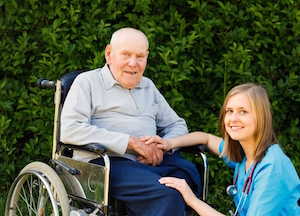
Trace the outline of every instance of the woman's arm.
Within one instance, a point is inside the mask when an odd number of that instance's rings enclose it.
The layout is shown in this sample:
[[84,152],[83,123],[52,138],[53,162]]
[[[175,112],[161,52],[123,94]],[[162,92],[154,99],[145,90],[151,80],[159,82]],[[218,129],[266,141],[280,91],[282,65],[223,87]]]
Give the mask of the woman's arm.
[[152,142],[158,143],[158,147],[166,151],[168,151],[173,148],[183,147],[200,144],[206,145],[213,154],[219,155],[219,145],[222,140],[223,139],[219,137],[214,135],[203,132],[192,132],[178,137],[166,140],[158,136],[144,136],[140,138],[143,142],[144,140],[146,145],[147,144],[154,143]]
[[199,215],[204,216],[224,216],[224,214],[220,213],[204,202],[197,198],[191,189],[186,182],[185,179],[181,179],[172,177],[164,177],[158,180],[161,184],[165,184],[166,186],[174,188],[178,190],[182,195],[187,205],[188,205],[196,211]]

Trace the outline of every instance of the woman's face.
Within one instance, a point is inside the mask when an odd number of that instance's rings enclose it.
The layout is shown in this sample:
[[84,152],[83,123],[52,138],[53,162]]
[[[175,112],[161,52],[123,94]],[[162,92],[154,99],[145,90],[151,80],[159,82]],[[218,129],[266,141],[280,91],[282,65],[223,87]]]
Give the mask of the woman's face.
[[227,132],[232,139],[240,142],[241,144],[246,143],[250,144],[253,143],[254,145],[254,135],[256,128],[256,122],[254,113],[252,109],[250,101],[247,95],[243,93],[239,93],[229,98],[228,102],[225,109],[225,115],[224,122],[225,128]]

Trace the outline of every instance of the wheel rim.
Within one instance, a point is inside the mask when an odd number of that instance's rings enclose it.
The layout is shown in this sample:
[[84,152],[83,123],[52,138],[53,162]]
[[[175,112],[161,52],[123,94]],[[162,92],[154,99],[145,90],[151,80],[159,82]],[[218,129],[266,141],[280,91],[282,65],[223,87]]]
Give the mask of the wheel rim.
[[50,186],[49,182],[46,176],[44,176],[38,172],[30,170],[24,172],[18,176],[13,185],[12,193],[8,195],[8,200],[10,200],[9,207],[6,211],[9,211],[8,215],[21,215],[19,216],[28,215],[36,215],[40,216],[53,215],[62,215],[61,210],[60,202],[58,197],[55,197],[57,193],[53,186]]

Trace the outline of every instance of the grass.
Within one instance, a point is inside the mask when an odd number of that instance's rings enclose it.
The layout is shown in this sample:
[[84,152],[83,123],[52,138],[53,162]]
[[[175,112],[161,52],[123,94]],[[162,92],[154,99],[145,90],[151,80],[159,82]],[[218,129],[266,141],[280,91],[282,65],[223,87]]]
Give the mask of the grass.
[[2,191],[0,194],[0,213],[4,213],[5,211],[5,204],[8,193],[7,191]]

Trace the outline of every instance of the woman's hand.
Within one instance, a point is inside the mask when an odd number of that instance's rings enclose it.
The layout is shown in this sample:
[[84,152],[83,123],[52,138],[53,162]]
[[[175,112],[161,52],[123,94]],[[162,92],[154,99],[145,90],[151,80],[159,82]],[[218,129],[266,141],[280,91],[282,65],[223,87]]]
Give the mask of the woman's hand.
[[187,205],[191,206],[193,202],[198,201],[198,199],[193,192],[187,183],[185,179],[181,179],[173,177],[164,177],[158,180],[161,184],[165,184],[167,187],[171,187],[179,191],[182,195]]
[[204,202],[197,198],[187,183],[185,179],[181,179],[172,177],[164,177],[158,180],[161,184],[165,184],[166,186],[171,187],[178,190],[182,195],[187,205],[188,205],[196,211],[199,215],[204,216],[225,216],[225,215],[217,211],[210,206]]
[[166,152],[170,150],[172,147],[171,142],[169,142],[169,141],[162,138],[156,135],[157,136],[144,136],[140,137],[140,139],[143,143],[144,141],[146,145],[154,143],[156,143],[158,148],[159,148]]

